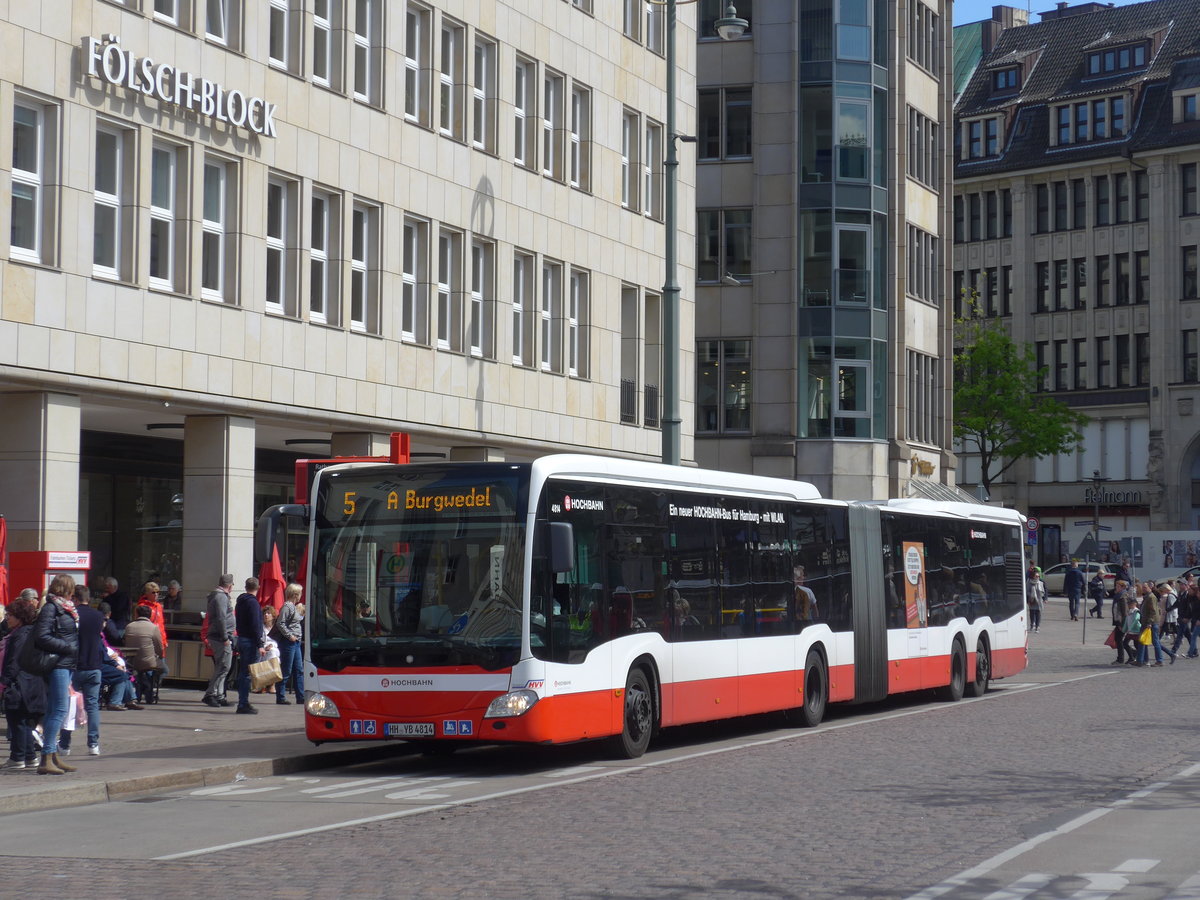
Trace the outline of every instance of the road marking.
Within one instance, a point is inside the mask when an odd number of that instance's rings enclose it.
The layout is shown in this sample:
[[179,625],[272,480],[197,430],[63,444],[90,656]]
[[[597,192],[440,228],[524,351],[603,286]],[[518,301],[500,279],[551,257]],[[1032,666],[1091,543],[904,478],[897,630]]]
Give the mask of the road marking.
[[1139,859],[1135,858],[1126,861],[1113,869],[1112,871],[1116,873],[1126,872],[1141,873],[1148,872],[1162,861],[1155,859]]
[[432,785],[386,794],[384,799],[399,800],[412,800],[416,799],[429,800],[440,800],[448,798],[448,791],[452,788],[459,788],[479,783],[473,780],[461,780],[439,785]]
[[263,793],[282,789],[283,786],[251,787],[243,782],[239,782],[208,788],[200,789],[190,792],[190,796],[224,796]]
[[386,777],[382,778],[376,778],[362,779],[346,782],[325,785],[313,788],[303,789],[299,793],[306,794],[318,794],[336,790],[356,787],[369,784],[382,785],[395,781],[395,777]]
[[[1158,782],[1133,792],[1123,798],[1101,807],[1091,810],[1056,828],[1023,841],[979,864],[937,884],[910,896],[905,900],[931,900],[967,885],[970,881],[979,878],[1052,838],[1063,836],[1137,800],[1142,799],[1169,785],[1173,781],[1189,777],[1200,770],[1200,764],[1193,764],[1180,771],[1165,782]],[[1102,900],[1112,893],[1093,893],[1090,886],[1071,896],[1073,900]],[[1104,873],[1105,878],[1122,878],[1118,874]],[[1090,879],[1098,876],[1092,875],[1083,875]]]
[[1041,873],[1030,873],[1020,878],[1007,887],[988,895],[984,900],[1021,900],[1033,894],[1052,881],[1055,876]]
[[[477,803],[529,793],[559,786],[576,784],[607,777],[654,768],[716,755],[795,740],[831,730],[839,730],[908,716],[940,713],[969,704],[997,700],[1057,685],[1069,684],[1113,673],[1106,671],[1064,679],[1059,682],[1027,685],[1016,683],[978,698],[965,699],[955,704],[928,704],[919,708],[858,718],[853,721],[823,725],[813,729],[797,729],[793,732],[777,736],[736,742],[691,753],[611,767],[596,767],[597,771],[585,771],[576,775],[505,790],[466,797],[455,800],[268,835],[155,857],[156,861],[168,861],[195,857],[223,851],[412,816],[452,808],[470,803]],[[958,885],[953,884],[935,893],[914,895],[913,899],[940,896]],[[304,793],[315,793],[319,789],[309,789]],[[982,872],[1000,865],[1006,858]],[[332,790],[345,784],[326,787]],[[361,783],[375,779],[364,779]]]
[[1178,886],[1175,891],[1166,897],[1165,900],[1200,900],[1200,872],[1187,879]]

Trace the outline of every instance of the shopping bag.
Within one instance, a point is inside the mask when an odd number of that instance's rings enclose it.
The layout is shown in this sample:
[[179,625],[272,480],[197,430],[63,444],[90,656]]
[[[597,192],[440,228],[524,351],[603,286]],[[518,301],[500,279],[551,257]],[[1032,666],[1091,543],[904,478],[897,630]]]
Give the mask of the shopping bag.
[[249,667],[251,682],[251,690],[256,691],[271,686],[283,680],[279,658],[271,658],[252,663]]
[[1150,627],[1146,627],[1141,631],[1139,638],[1139,642],[1141,645],[1148,646],[1153,643],[1152,630]]
[[1117,646],[1117,629],[1114,628],[1104,642],[1106,646],[1115,649]]

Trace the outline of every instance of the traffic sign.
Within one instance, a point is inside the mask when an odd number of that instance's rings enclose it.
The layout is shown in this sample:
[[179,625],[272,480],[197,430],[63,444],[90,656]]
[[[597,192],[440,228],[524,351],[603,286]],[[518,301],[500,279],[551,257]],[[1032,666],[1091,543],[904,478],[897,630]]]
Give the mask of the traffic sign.
[[1027,520],[1027,524],[1026,526],[1029,531],[1037,531],[1040,526],[1040,521],[1035,517],[1029,517]]
[[[1083,521],[1078,521],[1074,522],[1074,526],[1093,526],[1094,524],[1093,520],[1085,520]],[[1112,527],[1101,525],[1094,525],[1100,531],[1112,531]]]

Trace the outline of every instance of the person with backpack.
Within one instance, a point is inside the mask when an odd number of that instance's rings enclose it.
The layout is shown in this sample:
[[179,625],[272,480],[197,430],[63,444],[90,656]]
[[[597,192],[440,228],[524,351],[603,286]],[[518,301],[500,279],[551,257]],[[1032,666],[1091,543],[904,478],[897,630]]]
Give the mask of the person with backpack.
[[6,606],[6,622],[10,631],[3,644],[3,661],[0,665],[0,684],[3,688],[2,702],[10,735],[10,751],[8,760],[0,765],[0,769],[24,769],[38,766],[38,748],[34,736],[34,728],[45,712],[45,687],[43,679],[22,670],[18,662],[23,647],[32,635],[32,626],[37,617],[36,591],[32,600],[23,594]]

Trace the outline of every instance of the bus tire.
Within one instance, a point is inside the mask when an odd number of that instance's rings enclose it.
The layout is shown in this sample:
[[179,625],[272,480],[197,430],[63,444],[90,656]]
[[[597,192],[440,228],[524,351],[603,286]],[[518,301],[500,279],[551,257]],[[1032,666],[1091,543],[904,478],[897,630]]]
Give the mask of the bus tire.
[[639,666],[630,670],[623,695],[622,732],[610,739],[610,747],[617,758],[632,759],[641,757],[647,749],[654,730],[655,720],[655,706],[654,697],[645,670]]
[[965,691],[967,660],[965,649],[962,640],[956,637],[953,643],[950,662],[950,680],[949,684],[938,689],[938,694],[941,699],[950,702],[956,702],[962,699]]
[[991,670],[990,651],[986,640],[981,637],[977,645],[975,671],[974,678],[966,684],[966,695],[973,698],[981,697],[987,692],[991,678]]
[[810,649],[806,659],[803,677],[803,702],[798,711],[801,723],[805,727],[816,727],[823,719],[828,701],[828,676],[823,657],[816,649]]

